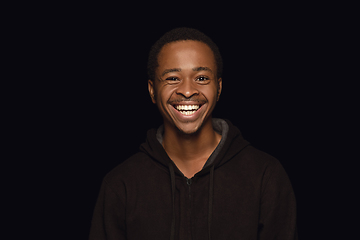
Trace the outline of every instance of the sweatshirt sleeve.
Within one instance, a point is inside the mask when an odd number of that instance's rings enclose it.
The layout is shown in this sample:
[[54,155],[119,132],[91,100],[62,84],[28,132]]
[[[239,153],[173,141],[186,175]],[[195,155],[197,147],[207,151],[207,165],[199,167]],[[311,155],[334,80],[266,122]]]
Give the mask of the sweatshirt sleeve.
[[289,179],[285,171],[279,162],[276,160],[272,165],[267,168],[263,176],[262,189],[259,224],[259,228],[258,239],[261,240],[273,239],[284,240],[298,240],[296,222],[296,203],[294,193]]
[[114,239],[119,240],[126,240],[125,215],[125,196],[119,196],[119,192],[126,193],[120,189],[116,192],[108,186],[108,185],[105,179],[102,184],[96,205],[94,211],[90,231],[89,240],[110,240]]

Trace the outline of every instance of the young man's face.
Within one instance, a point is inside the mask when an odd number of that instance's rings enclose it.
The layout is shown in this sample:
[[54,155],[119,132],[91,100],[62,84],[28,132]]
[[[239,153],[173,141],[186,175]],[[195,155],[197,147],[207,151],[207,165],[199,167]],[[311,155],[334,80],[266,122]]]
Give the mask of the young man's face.
[[186,134],[192,134],[198,131],[205,122],[209,119],[221,92],[222,82],[221,78],[216,80],[216,73],[217,69],[214,55],[209,46],[204,43],[197,41],[188,40],[184,41],[173,42],[165,45],[161,50],[158,57],[158,67],[156,70],[156,80],[153,82],[149,80],[149,90],[153,103],[156,103],[164,119],[164,125],[175,127],[182,132]]

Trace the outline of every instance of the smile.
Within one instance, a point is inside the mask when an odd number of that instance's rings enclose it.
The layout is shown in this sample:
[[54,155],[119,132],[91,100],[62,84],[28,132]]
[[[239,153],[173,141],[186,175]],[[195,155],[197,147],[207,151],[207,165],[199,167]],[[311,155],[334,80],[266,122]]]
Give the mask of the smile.
[[187,116],[190,115],[194,114],[200,107],[200,105],[174,105],[173,107],[177,110],[182,114]]

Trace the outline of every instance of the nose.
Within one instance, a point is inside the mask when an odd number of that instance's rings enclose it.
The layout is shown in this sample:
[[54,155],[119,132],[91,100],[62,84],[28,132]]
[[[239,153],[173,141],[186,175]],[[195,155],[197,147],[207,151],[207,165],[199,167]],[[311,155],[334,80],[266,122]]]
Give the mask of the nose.
[[194,82],[190,79],[184,79],[180,84],[176,92],[178,94],[182,95],[187,98],[189,98],[195,95],[199,94],[199,93]]

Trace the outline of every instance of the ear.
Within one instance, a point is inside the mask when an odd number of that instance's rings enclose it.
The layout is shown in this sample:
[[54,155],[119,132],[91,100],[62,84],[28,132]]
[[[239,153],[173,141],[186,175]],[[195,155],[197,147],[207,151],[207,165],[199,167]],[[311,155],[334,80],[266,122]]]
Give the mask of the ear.
[[220,95],[222,91],[222,78],[219,78],[217,81],[218,86],[217,95],[217,101],[219,101]]
[[152,80],[148,80],[148,90],[153,103],[156,104],[155,92],[154,88],[154,84]]

